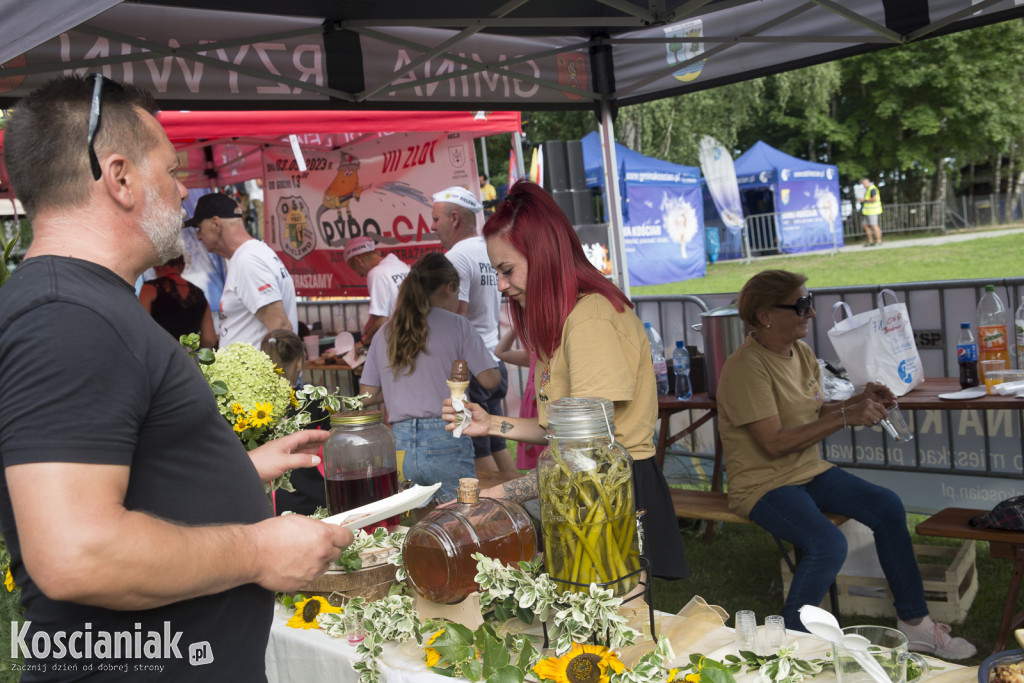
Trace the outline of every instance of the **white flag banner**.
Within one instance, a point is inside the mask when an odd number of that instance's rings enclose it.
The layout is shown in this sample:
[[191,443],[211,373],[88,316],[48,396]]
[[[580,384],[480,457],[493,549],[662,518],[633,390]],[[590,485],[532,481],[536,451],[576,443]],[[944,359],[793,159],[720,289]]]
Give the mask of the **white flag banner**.
[[733,160],[730,154],[720,143],[710,136],[703,136],[699,152],[701,170],[715,205],[726,227],[732,231],[740,231],[744,225],[744,218]]

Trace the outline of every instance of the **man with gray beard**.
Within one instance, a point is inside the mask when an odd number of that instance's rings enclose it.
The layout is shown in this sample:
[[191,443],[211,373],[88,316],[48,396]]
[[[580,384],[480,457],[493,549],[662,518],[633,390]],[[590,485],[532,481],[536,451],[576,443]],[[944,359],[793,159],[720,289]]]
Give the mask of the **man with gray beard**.
[[329,435],[326,431],[301,431],[247,452],[220,413],[210,387],[191,358],[139,305],[132,285],[142,272],[180,252],[181,204],[187,192],[177,178],[178,157],[155,117],[151,97],[96,75],[53,80],[20,101],[5,130],[5,156],[13,185],[33,225],[34,239],[25,259],[0,292],[0,525],[11,555],[11,571],[22,592],[26,623],[12,636],[11,649],[26,660],[21,680],[266,680],[264,652],[269,635],[274,591],[294,592],[323,572],[353,538],[347,530],[301,516],[273,517],[262,484],[292,468],[318,465],[317,448]]
[[197,228],[196,236],[209,251],[229,260],[228,269],[220,304],[221,321],[219,347],[224,348],[235,342],[244,342],[259,348],[263,339],[269,331],[280,329],[298,330],[298,318],[295,286],[292,278],[279,258],[269,246],[249,235],[244,226],[241,207],[231,198],[224,194],[214,193],[200,197],[194,215],[184,226]]

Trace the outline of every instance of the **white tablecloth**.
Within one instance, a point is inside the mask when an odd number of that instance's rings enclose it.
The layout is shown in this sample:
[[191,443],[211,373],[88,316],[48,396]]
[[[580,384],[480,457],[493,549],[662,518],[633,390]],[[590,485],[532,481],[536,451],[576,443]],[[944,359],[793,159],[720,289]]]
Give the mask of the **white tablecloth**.
[[[277,613],[272,626],[266,657],[268,679],[272,683],[356,683],[358,677],[350,664],[357,659],[354,648],[343,638],[334,638],[317,629],[304,630],[287,627],[285,618]],[[690,653],[699,652],[712,659],[721,661],[727,654],[737,654],[734,629],[724,626],[725,614],[695,598],[678,616],[656,612],[656,627],[658,634],[668,636],[677,657],[677,663],[688,664]],[[422,647],[414,642],[403,644],[390,643],[385,645],[380,667],[387,683],[451,683],[453,679],[428,671],[425,665]],[[977,667],[967,667],[931,659],[935,668],[926,676],[927,683],[972,683],[977,680]],[[798,646],[799,657],[807,659],[824,658],[830,650],[829,643],[809,634],[789,631],[790,641]],[[622,658],[627,667],[652,645],[648,638],[645,643],[624,650]],[[629,623],[635,628],[647,628],[646,610],[633,610]],[[814,683],[835,683],[836,679],[830,669],[810,680]],[[753,672],[736,675],[738,683],[757,683],[757,673]]]

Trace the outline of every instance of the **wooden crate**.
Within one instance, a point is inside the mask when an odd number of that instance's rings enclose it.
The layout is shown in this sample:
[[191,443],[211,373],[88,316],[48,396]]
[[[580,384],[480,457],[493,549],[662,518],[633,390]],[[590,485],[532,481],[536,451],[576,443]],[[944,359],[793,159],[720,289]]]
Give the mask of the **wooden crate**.
[[[937,622],[958,623],[964,619],[978,592],[975,541],[965,541],[961,547],[915,544],[914,549],[922,575],[926,599],[930,615]],[[843,575],[837,576],[840,612],[845,615],[858,615],[896,618],[892,595],[884,578]],[[784,590],[787,595],[793,578],[784,559],[780,561]],[[829,609],[827,595],[820,606]],[[793,558],[793,550],[788,553]]]

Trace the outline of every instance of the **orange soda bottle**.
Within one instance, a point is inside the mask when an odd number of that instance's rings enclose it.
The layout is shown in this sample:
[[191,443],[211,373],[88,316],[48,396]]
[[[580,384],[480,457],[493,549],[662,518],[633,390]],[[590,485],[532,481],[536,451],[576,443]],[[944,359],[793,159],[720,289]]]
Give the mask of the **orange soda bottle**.
[[978,356],[981,381],[984,382],[984,360],[1002,360],[1006,363],[1005,367],[1009,369],[1009,356],[1005,306],[995,291],[994,285],[985,285],[985,293],[978,303]]

